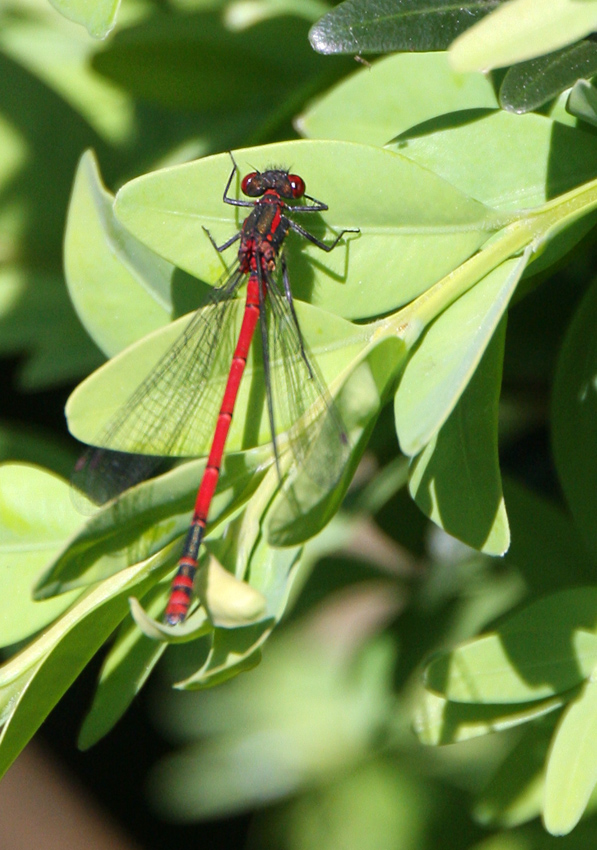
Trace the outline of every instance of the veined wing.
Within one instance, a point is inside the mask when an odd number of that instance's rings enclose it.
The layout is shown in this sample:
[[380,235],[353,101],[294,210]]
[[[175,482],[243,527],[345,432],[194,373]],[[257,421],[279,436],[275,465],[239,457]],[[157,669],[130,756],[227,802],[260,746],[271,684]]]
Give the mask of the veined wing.
[[[329,492],[338,482],[344,470],[350,454],[349,440],[340,414],[325,384],[316,361],[310,354],[303,339],[292,305],[273,280],[268,280],[269,311],[272,319],[268,332],[272,365],[272,397],[275,426],[281,423],[292,423],[286,433],[293,462],[287,476],[289,486],[300,473],[304,483],[305,477],[313,486],[314,494]],[[301,500],[296,497],[296,514],[302,513]]]
[[[216,422],[234,343],[239,302],[234,296],[244,276],[237,267],[221,286],[215,289],[209,303],[197,311],[181,335],[92,442],[98,448],[91,448],[78,460],[73,477],[73,485],[98,504],[102,504],[150,475],[160,464],[164,457],[181,457],[198,455],[198,445],[208,447]],[[216,374],[222,379],[212,380]]]

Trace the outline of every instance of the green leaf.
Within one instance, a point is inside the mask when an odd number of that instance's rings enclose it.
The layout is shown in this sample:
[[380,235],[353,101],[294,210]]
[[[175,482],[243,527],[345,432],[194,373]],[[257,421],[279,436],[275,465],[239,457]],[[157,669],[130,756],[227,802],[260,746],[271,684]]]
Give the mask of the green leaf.
[[[317,141],[296,141],[234,152],[241,174],[276,163],[289,163],[306,181],[307,189],[330,206],[323,216],[328,229],[323,230],[319,216],[313,216],[312,226],[302,218],[304,226],[328,241],[343,228],[360,228],[360,235],[347,235],[346,242],[327,254],[291,234],[288,244],[288,264],[295,296],[350,319],[382,314],[408,302],[473,253],[485,241],[496,224],[495,214],[425,169],[400,156],[375,148],[339,142]],[[224,154],[145,175],[125,185],[116,196],[115,213],[128,230],[157,253],[192,274],[210,282],[216,282],[224,270],[225,259],[216,252],[203,230],[206,226],[219,244],[238,231],[242,217],[235,207],[222,203],[222,190],[230,173],[230,158]],[[383,187],[383,192],[355,191],[355,180],[360,187]],[[231,188],[232,195],[239,190],[235,179]]]
[[[36,598],[45,598],[68,589],[102,580],[122,569],[153,555],[186,533],[190,521],[194,499],[205,465],[205,460],[186,464],[129,490],[116,501],[99,510],[67,544],[39,580],[35,590]],[[270,447],[236,456],[227,454],[222,470],[218,491],[213,500],[210,512],[210,535],[216,533],[220,524],[247,498],[259,481],[258,471],[272,461]]]
[[565,698],[560,696],[531,703],[500,705],[467,704],[450,701],[430,691],[424,691],[418,701],[413,722],[415,731],[422,744],[429,746],[439,746],[471,740],[477,737],[506,730],[539,718],[561,707],[565,702]]
[[[517,116],[500,111],[473,111],[459,113],[413,128],[394,141],[390,147],[444,178],[469,196],[497,209],[522,211],[529,207],[539,206],[548,200],[586,182],[595,176],[595,162],[597,155],[597,141],[593,134],[560,123],[542,115]],[[487,169],[482,165],[492,161],[492,169]]]
[[7,647],[37,632],[65,611],[78,595],[75,591],[45,602],[34,602],[31,593],[32,587],[40,571],[62,546],[66,538],[80,526],[82,519],[76,512],[70,501],[68,484],[56,476],[34,466],[13,463],[0,465],[0,577],[2,588],[0,595],[0,621],[2,625],[0,644]]
[[[31,17],[17,16],[4,16],[0,39],[2,50],[34,75],[84,118],[103,140],[110,144],[123,145],[133,137],[137,128],[137,120],[132,99],[124,89],[117,88],[91,68],[91,59],[98,46],[89,39],[87,34],[52,13],[37,17],[34,12]],[[83,5],[91,5],[85,0],[78,0]],[[68,124],[72,133],[72,117]],[[45,99],[47,109],[49,102],[46,94]],[[88,135],[87,144],[91,141]]]
[[597,662],[597,588],[585,587],[566,590],[535,602],[505,620],[492,632],[462,644],[450,653],[439,654],[426,668],[426,687],[451,700],[465,703],[498,704],[533,702],[562,694],[579,685],[591,674]]
[[562,347],[555,378],[552,399],[552,432],[554,456],[559,477],[568,503],[590,552],[597,558],[597,529],[595,523],[595,513],[597,509],[597,398],[595,391],[597,368],[597,342],[594,331],[597,320],[597,281],[594,281],[582,301],[568,330]]
[[[99,369],[78,387],[68,400],[66,411],[69,428],[78,439],[93,445],[102,445],[105,428],[160,359],[183,334],[189,322],[187,316],[151,334],[133,345]],[[306,346],[317,362],[326,384],[331,388],[349,374],[368,343],[367,330],[309,305],[297,302],[295,306]],[[270,426],[267,414],[261,352],[252,346],[235,406],[235,415],[227,441],[227,451],[235,451],[269,443],[271,439]],[[204,426],[200,435],[192,427],[184,429],[175,445],[170,445],[169,434],[175,424],[169,416],[178,415],[180,408],[173,412],[169,406],[177,397],[173,388],[172,399],[166,399],[157,412],[165,421],[153,421],[154,440],[148,445],[146,435],[133,432],[123,444],[110,443],[110,448],[125,451],[181,457],[207,455],[214,430]],[[209,411],[214,426],[228,376],[233,353],[244,310],[244,300],[238,299],[228,308],[233,311],[235,320],[226,337],[220,337],[217,358],[210,376],[208,392],[203,408]],[[269,364],[275,381],[276,369],[283,369],[280,351],[276,351]],[[295,423],[277,418],[276,425],[281,434]],[[186,411],[190,427],[195,410],[187,406]],[[185,388],[177,387],[178,401]],[[210,305],[204,309],[207,316],[214,307]],[[251,428],[246,425],[249,408]]]
[[597,746],[597,686],[591,679],[586,683],[582,692],[566,709],[554,734],[547,764],[543,818],[546,829],[553,835],[564,835],[571,831],[580,819],[597,782],[597,761],[595,757]]
[[516,65],[508,70],[500,88],[500,104],[503,109],[518,113],[534,110],[572,86],[579,78],[589,78],[597,73],[597,45],[594,41],[586,39],[567,47],[562,50]]
[[119,6],[121,0],[50,0],[51,4],[62,14],[69,19],[84,26],[92,37],[99,38],[105,38],[114,27]]
[[395,0],[391,4],[385,0],[346,0],[327,14],[311,28],[309,39],[314,49],[321,53],[386,53],[400,50],[421,51],[446,50],[454,38],[499,5],[500,0],[488,0],[481,5],[473,0],[455,5],[449,0]]
[[[31,644],[0,667],[0,714],[4,723],[0,744],[0,774],[4,773],[79,673],[109,636],[128,611],[127,597],[131,590],[143,595],[159,578],[164,566],[157,561],[154,565],[145,563],[121,572],[82,597],[66,613]],[[152,567],[156,570],[146,578]]]
[[[176,685],[182,689],[193,689],[211,687],[255,666],[261,659],[261,648],[284,613],[290,592],[299,572],[300,564],[300,549],[272,549],[259,534],[259,525],[262,509],[259,490],[256,497],[249,505],[241,520],[236,539],[244,551],[237,553],[228,553],[236,568],[236,577],[247,575],[251,587],[261,593],[267,602],[266,616],[258,623],[237,628],[214,628],[212,643],[207,659],[200,669]],[[265,498],[270,491],[266,480],[261,487]]]
[[102,185],[96,158],[90,150],[81,157],[76,175],[67,218],[64,249],[65,272],[70,295],[81,322],[97,345],[110,357],[149,332],[166,324],[172,317],[170,288],[173,266],[151,252],[126,231],[114,216],[112,208],[113,198]]
[[545,763],[551,735],[553,731],[553,722],[529,724],[523,735],[482,792],[474,807],[474,817],[486,827],[513,827],[537,817],[542,812],[545,781]]
[[412,462],[409,486],[411,494],[422,511],[448,533],[477,549],[491,555],[501,555],[507,550],[510,540],[508,524],[502,493],[498,452],[498,410],[506,323],[502,319],[474,374],[451,414],[437,435]]
[[594,566],[571,518],[563,509],[536,493],[525,488],[521,483],[506,477],[503,482],[512,542],[504,561],[505,566],[513,566],[523,577],[532,596],[568,587],[572,584],[582,584],[590,582],[594,575]]
[[63,278],[60,274],[8,264],[0,268],[0,353],[6,356],[27,351],[27,356],[18,373],[18,382],[21,387],[32,390],[64,383],[79,378],[81,374],[98,366],[103,358],[80,324],[66,294]]
[[507,260],[491,272],[440,315],[427,332],[407,364],[395,397],[395,412],[396,428],[402,451],[411,456],[420,452],[440,429],[454,408],[476,369],[497,327],[529,258],[526,253],[521,257]]
[[[499,106],[490,79],[477,73],[464,75],[452,73],[445,53],[413,54],[408,53],[386,57],[348,76],[310,105],[294,123],[304,137],[323,139],[337,139],[381,146],[409,128],[450,112],[479,108],[493,109]],[[426,79],[426,95],[421,97],[420,79]]]
[[339,58],[327,63],[310,49],[307,38],[309,22],[291,14],[252,22],[252,26],[233,27],[227,25],[220,13],[207,11],[193,14],[155,14],[138,25],[118,32],[103,52],[94,56],[94,67],[136,97],[174,109],[228,114],[234,120],[239,116],[250,137],[263,122],[276,123],[292,117],[292,110],[319,87],[347,71],[351,65]]
[[[337,406],[345,426],[349,444],[342,476],[336,482],[319,478],[314,458],[285,483],[270,509],[266,523],[266,537],[273,546],[297,545],[311,538],[325,526],[338,509],[369,440],[377,416],[384,404],[406,352],[398,340],[391,339],[373,349],[365,361],[359,364],[348,379],[337,399]],[[327,439],[337,439],[338,435],[333,431],[327,435]],[[325,442],[326,433],[317,436]],[[325,456],[321,456],[321,463],[325,463]]]
[[586,80],[578,80],[569,95],[566,106],[568,111],[574,116],[593,125],[597,125],[597,91],[593,85]]
[[[121,625],[114,643],[103,664],[93,702],[81,729],[78,740],[78,746],[82,749],[88,749],[108,733],[124,713],[136,695],[141,689],[166,648],[167,643],[150,639],[139,630],[132,618],[128,616]],[[168,588],[159,584],[149,592],[144,600],[148,612],[153,616],[159,616],[164,609]]]
[[550,0],[548,5],[542,0],[510,0],[458,38],[449,50],[453,68],[458,71],[488,70],[498,67],[503,67],[554,51],[591,33],[597,25],[597,0]]
[[[344,652],[322,642],[311,632],[317,625],[308,621],[294,629],[270,647],[267,661],[249,677],[241,677],[224,689],[216,689],[174,704],[169,723],[178,739],[193,740],[202,732],[201,747],[192,746],[161,763],[153,782],[154,797],[178,817],[213,816],[224,811],[238,810],[324,782],[337,772],[355,768],[369,752],[370,741],[378,734],[392,704],[390,692],[391,671],[395,661],[394,647],[382,639],[363,647],[355,660],[355,629],[346,624],[353,642],[349,647],[340,638]],[[242,733],[224,720],[241,710],[243,718]]]

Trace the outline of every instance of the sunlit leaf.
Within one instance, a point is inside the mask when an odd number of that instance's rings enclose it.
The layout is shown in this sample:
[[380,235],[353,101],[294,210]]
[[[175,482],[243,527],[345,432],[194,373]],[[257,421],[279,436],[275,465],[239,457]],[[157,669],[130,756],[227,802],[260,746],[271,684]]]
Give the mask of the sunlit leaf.
[[505,620],[494,631],[463,644],[450,653],[443,653],[430,662],[426,670],[426,687],[455,702],[490,704],[504,704],[516,702],[533,702],[563,693],[581,684],[592,672],[597,662],[597,588],[586,587],[565,590],[533,603]]
[[[360,228],[360,234],[347,234],[343,243],[328,255],[292,234],[288,242],[288,265],[294,296],[351,319],[383,314],[411,300],[473,253],[485,241],[496,224],[496,213],[468,197],[440,178],[403,157],[374,147],[327,141],[295,141],[234,152],[241,174],[273,163],[290,165],[306,181],[307,191],[329,205],[329,211],[314,216],[311,224],[303,214],[300,222],[315,235],[328,241],[343,228]],[[148,174],[127,184],[117,193],[115,211],[124,226],[154,251],[176,265],[208,282],[216,282],[235,255],[219,256],[202,228],[207,227],[219,245],[238,231],[243,218],[236,207],[222,203],[222,192],[230,173],[230,156],[220,155]],[[233,194],[239,190],[235,178],[230,189]]]
[[544,0],[511,0],[499,7],[489,16],[475,25],[455,41],[450,50],[450,56],[453,67],[459,71],[485,70],[506,66],[547,53],[574,42],[592,32],[597,25],[597,0],[550,0],[548,10]]
[[594,756],[597,745],[597,685],[589,679],[580,695],[572,701],[563,715],[554,735],[547,765],[543,818],[546,829],[554,835],[562,835],[571,831],[580,819],[597,782],[597,764]]
[[174,267],[150,251],[127,232],[114,217],[112,208],[113,198],[102,185],[95,155],[89,151],[83,155],[78,167],[70,203],[65,235],[64,255],[65,271],[70,295],[79,316],[88,333],[107,356],[112,356],[137,339],[167,323],[173,317],[169,286]]
[[[374,62],[371,67],[360,69],[344,79],[309,106],[294,123],[302,134],[309,138],[341,139],[366,144],[384,145],[409,128],[450,112],[478,108],[493,109],[499,106],[490,79],[480,74],[456,74],[451,70],[445,53],[407,53],[390,56]],[[426,81],[426,95],[422,99],[420,82],[423,77]]]
[[119,6],[121,0],[50,0],[53,6],[67,18],[84,26],[94,38],[105,38],[114,26]]

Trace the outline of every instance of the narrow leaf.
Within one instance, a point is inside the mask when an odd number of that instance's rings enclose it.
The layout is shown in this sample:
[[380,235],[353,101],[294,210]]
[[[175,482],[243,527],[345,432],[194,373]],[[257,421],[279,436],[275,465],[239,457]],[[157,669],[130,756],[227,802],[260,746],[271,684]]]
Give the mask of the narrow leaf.
[[526,251],[524,257],[509,259],[485,277],[440,315],[430,328],[407,364],[395,398],[395,412],[396,428],[402,451],[408,455],[418,454],[440,429],[454,408],[475,370],[505,310],[528,261]]
[[552,399],[552,433],[554,454],[557,470],[566,498],[590,552],[597,558],[597,527],[595,521],[597,505],[597,339],[595,332],[597,321],[597,281],[594,281],[584,297],[568,330],[562,347],[555,378]]
[[549,100],[554,98],[581,78],[589,78],[597,73],[597,42],[587,39],[553,53],[518,64],[508,70],[501,85],[499,95],[501,107],[511,112],[522,113],[537,109]]
[[597,782],[597,685],[592,681],[588,681],[580,695],[572,702],[563,715],[554,735],[547,767],[543,816],[545,827],[552,835],[564,835],[571,831],[580,819]]
[[311,29],[309,39],[314,49],[321,53],[380,53],[399,51],[433,51],[446,50],[454,38],[497,7],[502,0],[472,0],[456,5],[450,0],[347,0],[322,17]]
[[435,438],[412,463],[409,485],[410,492],[421,510],[448,533],[475,548],[491,555],[502,555],[507,549],[510,541],[508,523],[502,493],[498,453],[498,411],[506,323],[502,320],[472,378],[453,411]]

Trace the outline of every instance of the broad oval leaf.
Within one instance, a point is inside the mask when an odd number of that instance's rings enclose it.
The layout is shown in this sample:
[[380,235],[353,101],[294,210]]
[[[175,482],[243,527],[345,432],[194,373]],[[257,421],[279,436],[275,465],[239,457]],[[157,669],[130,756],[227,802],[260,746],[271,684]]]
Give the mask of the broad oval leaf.
[[[66,409],[69,428],[78,439],[93,445],[102,445],[104,430],[163,354],[180,338],[189,322],[188,316],[179,320],[136,343],[98,370],[81,384],[70,397]],[[367,343],[367,330],[309,305],[296,302],[295,306],[305,343],[317,362],[327,385],[340,380],[360,355]],[[235,415],[227,442],[227,451],[234,451],[268,443],[271,439],[263,378],[263,364],[260,352],[253,349],[249,356],[235,407]],[[213,432],[208,428],[200,428],[205,436],[204,442],[197,442],[197,435],[191,425],[172,446],[167,441],[167,434],[161,432],[184,411],[171,409],[169,398],[160,399],[159,418],[151,419],[153,440],[142,434],[125,433],[125,444],[109,444],[112,450],[164,455],[167,447],[171,456],[199,456],[207,454]],[[193,386],[181,387],[188,399],[184,413],[191,421],[193,415],[210,416],[215,423],[226,383],[244,309],[244,300],[238,299],[228,308],[235,311],[235,326],[231,327],[228,338],[220,338],[217,357],[208,388],[210,404],[198,412],[188,405],[189,393],[193,392]],[[280,360],[273,357],[270,366],[274,382],[276,370],[284,368]],[[276,425],[280,433],[287,430],[294,422],[277,420]],[[251,405],[250,429],[246,428],[247,411]]]
[[[328,229],[324,229],[319,215],[301,215],[301,225],[328,242],[342,229],[359,228],[360,234],[347,234],[343,243],[328,255],[291,233],[288,243],[288,265],[294,296],[347,318],[361,318],[385,313],[413,299],[473,253],[498,225],[496,213],[466,196],[438,176],[399,155],[376,148],[341,142],[319,141],[294,141],[234,152],[241,173],[282,164],[292,168],[306,180],[307,190],[330,207],[322,216]],[[126,184],[117,194],[115,208],[118,218],[135,236],[171,262],[206,281],[215,283],[235,257],[218,255],[203,229],[207,227],[219,245],[238,231],[244,217],[237,208],[222,202],[222,192],[231,171],[230,156],[219,155],[148,174]],[[238,175],[232,183],[230,194],[239,192]]]
[[421,743],[428,746],[438,746],[471,740],[477,737],[506,730],[539,718],[550,713],[563,705],[565,700],[562,696],[531,703],[500,705],[467,704],[450,701],[439,695],[430,691],[424,691],[417,705],[414,720],[414,729]]
[[[305,137],[323,139],[341,139],[365,144],[382,145],[414,126],[448,113],[469,109],[495,109],[498,105],[494,90],[489,79],[481,74],[456,74],[451,70],[445,53],[408,53],[390,56],[374,62],[371,67],[358,70],[338,83],[313,103],[294,121],[297,128]],[[421,78],[426,80],[426,95],[421,98]]]
[[0,575],[2,582],[0,597],[0,644],[5,647],[16,643],[37,632],[61,614],[74,602],[79,593],[73,592],[42,602],[32,600],[32,587],[40,572],[63,545],[67,537],[78,529],[82,520],[71,504],[68,484],[57,476],[39,468],[23,464],[1,464],[0,470]]
[[[438,174],[467,194],[496,209],[521,212],[541,204],[592,179],[597,172],[597,141],[594,135],[579,128],[566,126],[543,115],[532,114],[519,116],[500,111],[473,110],[445,116],[441,121],[434,121],[408,130],[389,146]],[[492,169],[487,169],[482,165],[492,161]]]

